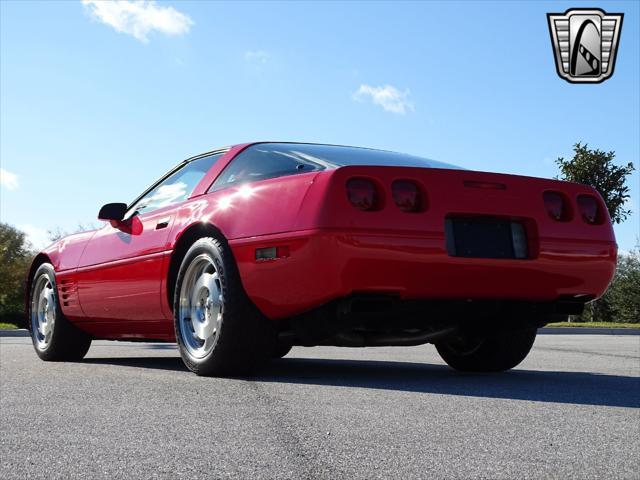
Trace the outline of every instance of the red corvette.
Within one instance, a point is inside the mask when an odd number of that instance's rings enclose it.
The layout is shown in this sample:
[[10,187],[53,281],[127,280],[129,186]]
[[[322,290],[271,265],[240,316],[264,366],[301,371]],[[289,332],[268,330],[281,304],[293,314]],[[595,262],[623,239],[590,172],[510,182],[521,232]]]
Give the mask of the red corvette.
[[297,143],[254,143],[214,151],[185,160],[129,204],[111,203],[101,208],[98,218],[107,222],[102,229],[64,237],[36,256],[29,273],[26,304],[34,347],[42,360],[78,360],[85,356],[93,339],[137,340],[177,342],[186,367],[201,375],[235,375],[248,373],[272,357],[283,357],[295,345],[380,346],[434,343],[446,363],[463,371],[499,371],[513,368],[525,358],[534,343],[537,328],[552,320],[581,312],[585,303],[602,295],[614,274],[617,249],[610,219],[601,197],[591,187],[552,180],[471,171],[413,156],[361,148]]

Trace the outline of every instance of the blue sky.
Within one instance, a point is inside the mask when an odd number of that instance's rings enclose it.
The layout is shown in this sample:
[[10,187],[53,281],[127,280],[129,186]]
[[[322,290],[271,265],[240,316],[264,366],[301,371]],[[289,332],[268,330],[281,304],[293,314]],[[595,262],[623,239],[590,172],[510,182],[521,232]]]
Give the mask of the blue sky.
[[[220,3],[176,1],[124,6],[118,12],[95,3],[0,1],[0,161],[4,171],[0,197],[0,219],[27,230],[36,245],[45,242],[46,230],[58,227],[71,231],[80,223],[93,223],[100,205],[110,201],[130,201],[163,172],[186,157],[224,145],[255,140],[294,140],[370,146],[421,155],[473,169],[547,177],[556,176],[555,157],[570,155],[572,144],[580,140],[603,150],[616,150],[618,161],[640,163],[640,101],[639,2],[569,3],[565,2],[281,3]],[[602,85],[572,85],[556,75],[545,14],[575,7],[596,7],[625,14],[615,74]],[[631,179],[633,216],[615,230],[620,248],[631,249],[640,234],[640,178],[637,171]]]

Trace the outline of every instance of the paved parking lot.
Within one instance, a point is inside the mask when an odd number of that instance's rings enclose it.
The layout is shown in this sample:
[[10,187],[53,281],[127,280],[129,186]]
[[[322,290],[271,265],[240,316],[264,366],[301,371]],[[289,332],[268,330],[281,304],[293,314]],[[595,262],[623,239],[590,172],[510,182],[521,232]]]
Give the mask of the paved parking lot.
[[0,337],[0,478],[349,478],[640,478],[640,336],[540,335],[530,356],[518,369],[504,374],[473,375],[456,373],[445,366],[432,346],[368,349],[298,348],[257,377],[249,379],[199,378],[185,370],[173,345],[95,342],[83,363],[45,363],[37,359],[27,337]]

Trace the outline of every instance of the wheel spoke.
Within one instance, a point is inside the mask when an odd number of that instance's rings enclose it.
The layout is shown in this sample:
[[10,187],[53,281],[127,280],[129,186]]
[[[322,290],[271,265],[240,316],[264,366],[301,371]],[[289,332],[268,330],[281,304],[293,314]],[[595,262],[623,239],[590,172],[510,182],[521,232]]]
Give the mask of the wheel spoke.
[[215,338],[214,336],[210,336],[205,339],[202,349],[205,351],[209,351],[213,346],[215,342]]
[[206,340],[214,335],[216,330],[216,321],[209,318],[208,317],[206,321],[202,323],[202,327],[201,333],[202,331],[202,335],[201,339],[206,341]]
[[47,331],[46,322],[42,321],[39,317],[38,321],[38,325],[37,329],[38,331],[43,337],[46,336]]

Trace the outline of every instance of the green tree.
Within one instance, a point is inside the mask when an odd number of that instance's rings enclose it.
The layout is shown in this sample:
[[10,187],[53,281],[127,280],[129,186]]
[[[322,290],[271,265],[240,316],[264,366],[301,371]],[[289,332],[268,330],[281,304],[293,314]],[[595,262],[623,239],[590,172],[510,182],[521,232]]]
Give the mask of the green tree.
[[[579,143],[574,144],[574,156],[570,159],[559,158],[555,161],[560,170],[560,179],[590,185],[600,193],[606,205],[613,223],[622,223],[632,212],[624,207],[630,196],[626,178],[635,170],[631,162],[624,166],[614,164],[615,151],[604,152],[598,149],[589,149],[587,144]],[[607,292],[598,300],[587,305],[580,319],[584,321],[605,321],[640,322],[640,251],[636,249],[629,254],[623,254],[619,256],[616,274]]]
[[615,276],[606,293],[598,300],[587,305],[582,315],[577,317],[578,321],[588,321],[604,322],[613,321],[627,323],[640,323],[640,249],[637,248],[628,253],[621,253],[619,257]]
[[616,321],[634,323],[640,323],[640,249],[636,249],[627,254],[621,254],[619,258],[615,278],[605,296],[613,307]]
[[582,145],[580,142],[574,145],[574,156],[570,159],[558,158],[556,162],[561,172],[561,179],[592,186],[598,191],[604,200],[613,223],[620,223],[626,219],[631,212],[623,207],[630,196],[629,189],[626,185],[627,176],[633,172],[634,167],[631,162],[624,166],[615,165],[613,161],[615,157],[615,151],[606,152],[597,149],[593,150],[589,149],[587,144]]
[[5,223],[0,223],[0,322],[15,323],[21,323],[24,309],[24,289],[26,276],[33,254],[23,232]]

